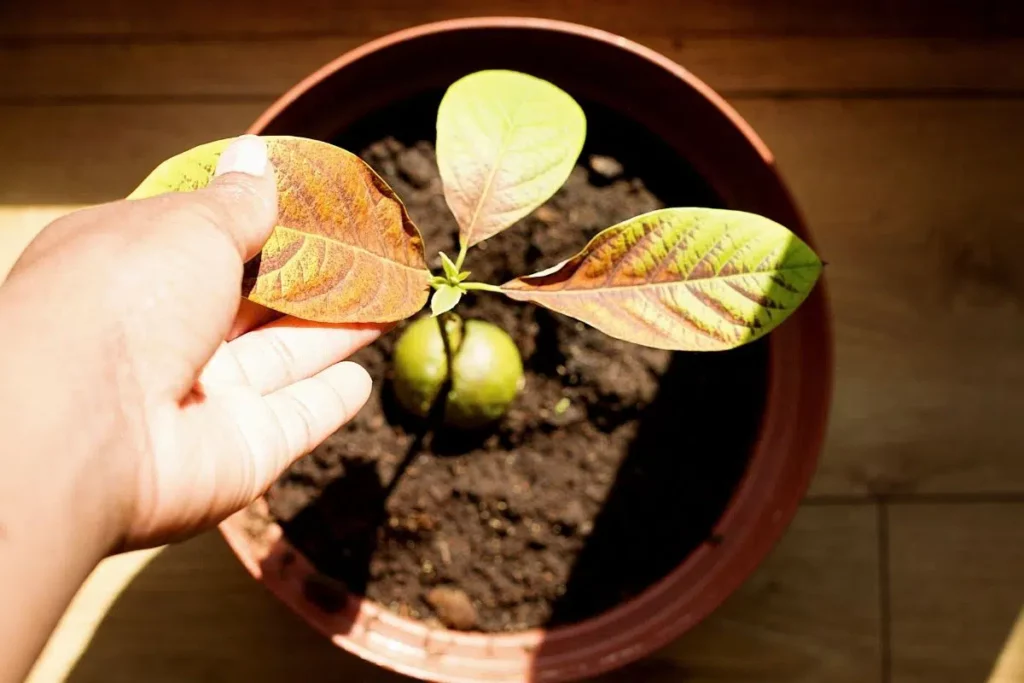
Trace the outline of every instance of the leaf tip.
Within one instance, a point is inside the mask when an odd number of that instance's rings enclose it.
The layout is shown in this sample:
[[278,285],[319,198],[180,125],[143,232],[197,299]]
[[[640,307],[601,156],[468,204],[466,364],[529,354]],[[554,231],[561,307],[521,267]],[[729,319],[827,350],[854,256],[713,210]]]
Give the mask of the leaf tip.
[[439,252],[443,270],[449,281],[456,279],[459,273],[459,270],[456,265],[445,252]]

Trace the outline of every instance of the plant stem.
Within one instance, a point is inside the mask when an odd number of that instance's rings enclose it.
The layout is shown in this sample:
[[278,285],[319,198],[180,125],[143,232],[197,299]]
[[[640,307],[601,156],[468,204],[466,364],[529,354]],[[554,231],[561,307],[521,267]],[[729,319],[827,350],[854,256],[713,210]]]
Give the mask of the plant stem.
[[440,332],[446,357],[448,371],[447,372],[444,384],[437,398],[443,400],[450,388],[451,376],[454,360],[454,351],[452,341],[448,332],[447,324],[449,320],[456,320],[455,316],[449,312],[445,312],[436,318]]
[[484,291],[497,293],[501,293],[502,289],[498,286],[485,283],[475,282],[466,282],[461,284],[462,287],[468,291]]
[[460,240],[460,250],[455,263],[456,270],[461,272],[468,250],[468,245]]

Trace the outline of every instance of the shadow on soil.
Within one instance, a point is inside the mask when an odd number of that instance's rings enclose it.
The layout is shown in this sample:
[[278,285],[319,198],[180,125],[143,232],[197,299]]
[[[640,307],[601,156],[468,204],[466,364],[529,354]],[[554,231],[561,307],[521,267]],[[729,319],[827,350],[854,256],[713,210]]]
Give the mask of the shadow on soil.
[[[660,384],[656,399],[641,415],[639,429],[600,512],[582,553],[577,557],[563,596],[553,605],[552,624],[570,623],[611,608],[663,577],[701,544],[721,541],[711,534],[747,465],[749,451],[759,424],[766,346],[757,344],[728,353],[706,354],[675,354]],[[754,398],[737,399],[737,386]],[[738,413],[722,409],[726,406],[742,404]]]

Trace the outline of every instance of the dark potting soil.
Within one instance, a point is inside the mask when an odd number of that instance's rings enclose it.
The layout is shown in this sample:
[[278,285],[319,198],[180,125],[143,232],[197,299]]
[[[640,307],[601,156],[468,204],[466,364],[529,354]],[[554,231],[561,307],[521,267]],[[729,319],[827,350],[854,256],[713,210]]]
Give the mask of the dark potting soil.
[[[287,472],[268,493],[270,508],[291,542],[325,574],[401,614],[463,630],[510,631],[575,622],[605,611],[656,582],[701,544],[717,545],[712,530],[743,473],[758,426],[765,393],[766,344],[757,343],[726,353],[670,353],[620,342],[566,317],[490,294],[466,297],[457,309],[463,317],[490,320],[510,333],[523,354],[527,383],[504,420],[486,435],[428,433],[407,421],[395,405],[389,387],[389,356],[401,327],[355,357],[375,378],[373,397],[355,419]],[[629,169],[591,144],[561,192],[518,225],[472,249],[466,262],[474,280],[495,283],[548,267],[574,254],[601,228],[664,205]],[[410,136],[403,142],[389,137],[369,145],[361,154],[399,194],[423,234],[431,267],[439,269],[438,251],[456,254],[456,227],[444,200],[431,144]],[[591,138],[602,125],[591,116]]]

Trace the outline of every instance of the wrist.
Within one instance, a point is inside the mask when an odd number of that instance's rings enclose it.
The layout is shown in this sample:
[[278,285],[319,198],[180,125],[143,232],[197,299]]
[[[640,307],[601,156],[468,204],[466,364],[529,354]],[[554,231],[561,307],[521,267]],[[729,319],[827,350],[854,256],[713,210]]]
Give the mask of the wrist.
[[9,527],[7,532],[64,539],[79,558],[93,564],[118,548],[127,520],[126,504],[119,496],[130,489],[121,442],[116,412],[95,393],[111,373],[108,356],[89,349],[88,339],[68,349],[66,329],[78,329],[74,316],[48,305],[51,315],[41,316],[33,302],[32,283],[17,277],[0,288],[0,315],[5,331],[5,352],[0,362],[0,407],[10,428],[4,439],[13,457],[5,465],[19,471],[3,473],[10,490],[0,483],[0,522]]

